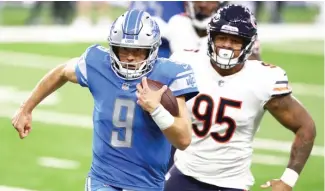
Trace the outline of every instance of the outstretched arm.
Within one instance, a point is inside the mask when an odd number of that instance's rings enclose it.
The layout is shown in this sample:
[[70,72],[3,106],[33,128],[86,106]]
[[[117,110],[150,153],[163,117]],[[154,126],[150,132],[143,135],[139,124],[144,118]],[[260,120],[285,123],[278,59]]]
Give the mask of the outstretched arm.
[[66,63],[59,65],[50,71],[41,79],[33,90],[28,98],[23,104],[21,108],[27,112],[32,112],[33,109],[44,99],[63,85],[68,81],[75,83],[77,83],[77,78],[75,73],[75,69],[77,62],[79,58],[73,58],[66,62]]
[[68,81],[75,83],[77,83],[77,79],[76,75],[75,70],[76,65],[79,58],[74,58],[63,64],[56,67],[49,72],[40,80],[27,99],[21,106],[15,114],[12,119],[12,124],[17,131],[21,139],[25,138],[31,132],[32,126],[32,112],[35,107],[45,98],[63,85]]

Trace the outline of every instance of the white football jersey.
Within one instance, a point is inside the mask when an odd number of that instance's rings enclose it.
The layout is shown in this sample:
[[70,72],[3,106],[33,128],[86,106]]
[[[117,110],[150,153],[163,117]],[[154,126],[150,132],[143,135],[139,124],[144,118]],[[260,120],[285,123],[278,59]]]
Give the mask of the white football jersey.
[[175,156],[175,166],[184,174],[193,177],[202,182],[223,187],[242,189],[247,189],[254,184],[254,179],[250,171],[253,150],[252,146],[253,138],[258,128],[264,113],[264,105],[272,96],[291,93],[291,89],[288,85],[288,79],[285,71],[278,67],[255,60],[247,60],[241,71],[233,75],[222,77],[213,68],[210,63],[210,59],[205,52],[187,52],[183,51],[174,53],[171,57],[171,59],[184,64],[191,64],[195,75],[197,85],[200,93],[194,98],[187,102],[188,111],[190,112],[193,125],[192,142],[190,146],[184,151],[177,150]]
[[167,38],[169,42],[171,51],[172,53],[181,50],[186,49],[190,50],[191,49],[198,49],[207,50],[207,36],[203,37],[199,37],[196,32],[191,20],[186,14],[179,14],[172,17],[171,17],[167,25]]

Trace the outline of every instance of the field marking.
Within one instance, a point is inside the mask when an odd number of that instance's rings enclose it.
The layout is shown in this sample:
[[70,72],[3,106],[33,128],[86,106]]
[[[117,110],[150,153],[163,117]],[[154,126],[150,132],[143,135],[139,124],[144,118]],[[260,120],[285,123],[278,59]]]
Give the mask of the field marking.
[[[254,140],[253,147],[255,149],[259,149],[272,151],[276,151],[285,153],[289,153],[289,152],[291,149],[292,142],[286,141],[281,141],[270,139],[255,138]],[[314,146],[311,154],[315,156],[320,156],[324,157],[324,147],[315,145]]]
[[[0,42],[12,43],[19,42],[23,42],[27,43],[29,42],[54,43],[71,42],[69,43],[84,42],[100,42],[105,40],[109,31],[109,26],[89,27],[83,27],[82,33],[78,27],[56,26],[50,26],[45,26],[2,26],[1,31]],[[259,31],[258,38],[263,42],[286,41],[299,41],[303,40],[318,41],[323,39],[324,30],[323,29],[323,25],[311,23],[311,24],[300,23],[298,24],[271,24],[259,24]]]
[[48,70],[53,68],[58,65],[63,63],[69,59],[69,58],[50,56],[46,56],[37,54],[25,53],[10,51],[0,51],[0,64],[3,65],[14,66],[18,67],[31,68],[37,69]]
[[252,159],[252,163],[259,164],[267,165],[278,166],[283,166],[287,164],[289,159],[288,158],[288,157],[279,156],[273,155],[259,154],[255,154],[254,152]]
[[[93,125],[92,121],[92,117],[88,115],[82,115],[66,113],[50,111],[40,109],[36,109],[33,113],[33,121],[36,122],[41,122],[47,124],[51,124],[67,126],[77,128],[84,128],[91,129]],[[4,104],[1,110],[0,108],[0,116],[3,117],[11,118],[14,114],[18,108],[17,107],[15,108],[11,106],[6,107]]]
[[324,43],[318,42],[298,42],[298,43],[287,41],[289,42],[283,42],[265,43],[261,42],[261,45],[262,53],[264,48],[270,50],[277,52],[294,53],[304,54],[311,55],[320,56],[324,55]]
[[[58,125],[67,126],[71,128],[79,128],[92,129],[93,126],[92,121],[92,117],[87,115],[83,115],[64,113],[44,110],[40,109],[36,109],[33,113],[33,121],[37,122],[41,122],[47,124],[53,124]],[[255,138],[253,145],[254,149],[260,149],[279,152],[288,153],[290,150],[292,142],[288,141],[280,141],[271,139],[267,139]],[[7,106],[3,105],[0,111],[0,117],[11,118],[17,109],[11,106]],[[315,145],[313,149],[311,154],[314,156],[319,156],[324,157],[324,147]]]
[[40,166],[51,168],[66,169],[76,169],[80,167],[80,163],[77,161],[70,160],[57,158],[51,157],[40,157],[37,162]]
[[324,98],[324,86],[322,85],[311,84],[301,83],[290,83],[291,88],[292,86],[293,95],[309,96],[313,97]]
[[[0,103],[2,104],[4,103],[9,104],[7,103],[19,104],[19,105],[29,96],[30,92],[30,91],[23,90],[19,90],[17,87],[13,86],[0,86]],[[58,92],[53,92],[53,93],[43,100],[40,104],[40,105],[44,105],[51,106],[56,105],[60,103],[60,98],[59,100]]]
[[0,185],[0,191],[37,191],[35,190],[31,190],[23,188],[17,187],[11,187],[3,185]]

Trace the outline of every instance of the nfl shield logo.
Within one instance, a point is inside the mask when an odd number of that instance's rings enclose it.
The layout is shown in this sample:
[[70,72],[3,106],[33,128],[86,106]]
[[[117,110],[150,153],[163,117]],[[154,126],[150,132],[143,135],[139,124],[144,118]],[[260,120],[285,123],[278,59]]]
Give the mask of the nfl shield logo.
[[122,85],[122,89],[125,90],[129,90],[129,84],[127,83],[123,83]]

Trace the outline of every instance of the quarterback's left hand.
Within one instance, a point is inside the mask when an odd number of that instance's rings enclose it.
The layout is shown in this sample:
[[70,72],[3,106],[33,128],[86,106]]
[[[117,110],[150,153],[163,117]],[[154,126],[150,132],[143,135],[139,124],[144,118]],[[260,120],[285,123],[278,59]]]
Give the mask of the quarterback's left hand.
[[283,180],[278,179],[274,179],[272,180],[271,180],[262,185],[261,184],[261,188],[265,189],[271,187],[272,189],[272,191],[292,191],[292,187],[291,187],[282,181]]
[[142,87],[141,84],[137,84],[137,90],[136,94],[138,99],[137,103],[145,110],[150,113],[152,113],[159,105],[161,101],[161,98],[163,94],[167,89],[167,86],[165,85],[160,89],[156,91],[150,89],[148,85],[146,77],[142,78]]

